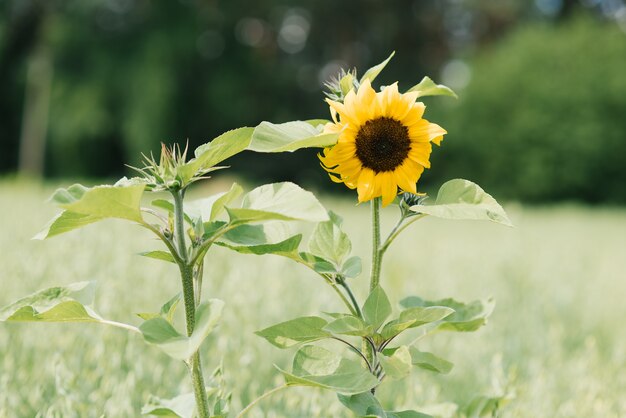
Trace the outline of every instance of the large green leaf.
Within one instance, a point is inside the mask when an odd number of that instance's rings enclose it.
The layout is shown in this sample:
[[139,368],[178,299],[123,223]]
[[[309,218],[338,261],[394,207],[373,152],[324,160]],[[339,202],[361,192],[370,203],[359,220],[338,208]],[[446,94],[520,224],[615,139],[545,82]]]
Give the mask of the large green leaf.
[[327,325],[327,321],[322,318],[315,316],[308,316],[306,317],[301,317],[274,325],[259,331],[255,332],[255,334],[262,337],[275,346],[279,348],[287,348],[298,344],[310,342],[330,337],[330,333],[322,329]]
[[394,350],[392,354],[388,356],[384,355],[379,357],[379,360],[387,377],[394,379],[400,379],[406,377],[410,372],[412,367],[411,356],[408,347],[402,346]]
[[95,292],[95,282],[84,281],[71,284],[66,286],[49,288],[36,292],[0,309],[0,322],[7,321],[42,322],[91,322],[111,325],[137,332],[138,330],[133,326],[104,319],[89,306],[93,303]]
[[376,331],[391,314],[392,310],[391,305],[387,296],[382,287],[378,286],[371,291],[362,308],[363,315],[366,322],[374,327]]
[[491,221],[509,226],[513,226],[504,210],[492,196],[487,193],[478,185],[470,181],[462,179],[455,179],[447,182],[442,185],[438,193],[435,203],[432,205],[419,205],[411,206],[410,210],[418,213],[422,213],[441,218],[459,220],[484,220]]
[[266,222],[266,223],[254,225],[246,224],[242,224],[227,232],[217,244],[241,253],[261,255],[266,254],[273,254],[285,256],[294,259],[299,259],[298,248],[302,238],[301,234],[295,235],[291,235],[291,230],[288,225],[283,222]]
[[142,218],[140,208],[141,198],[145,188],[145,184],[136,184],[127,186],[114,186],[108,185],[96,186],[92,188],[86,188],[80,185],[73,185],[66,189],[58,189],[53,195],[51,199],[64,209],[70,212],[104,218],[117,218],[126,219],[138,222],[142,222]]
[[241,208],[226,207],[232,223],[257,222],[271,220],[300,220],[316,222],[323,222],[329,219],[327,212],[313,194],[290,182],[283,182],[264,185],[256,188],[245,195],[242,204]]
[[373,83],[374,80],[385,67],[391,59],[395,54],[395,51],[393,51],[386,60],[368,69],[361,78],[359,83],[363,83],[366,79]]
[[43,230],[33,237],[33,239],[41,240],[55,236],[87,225],[103,219],[102,217],[98,216],[81,214],[68,211],[63,211],[52,219]]
[[454,91],[448,87],[443,85],[437,85],[433,80],[426,76],[419,83],[408,90],[407,93],[409,92],[418,91],[418,97],[431,96],[437,96],[441,95],[453,97],[458,99],[458,97]]
[[328,332],[335,334],[354,336],[367,336],[373,333],[373,327],[367,324],[361,319],[355,316],[347,315],[336,319],[327,324],[323,329]]
[[351,243],[349,237],[341,229],[341,225],[342,221],[340,217],[332,212],[329,212],[330,221],[319,223],[314,230],[309,241],[309,250],[312,254],[333,262],[336,267],[340,269],[345,258],[351,251]]
[[295,354],[292,373],[287,372],[279,369],[286,379],[287,385],[310,386],[322,388],[349,395],[364,392],[374,387],[379,383],[377,378],[361,366],[360,362],[351,360],[345,359],[321,347],[309,346],[304,346]]
[[79,282],[62,287],[54,287],[39,291],[23,298],[5,307],[0,310],[0,321],[32,321],[55,322],[98,322],[102,318],[88,307],[93,301],[95,290],[95,282]]
[[33,239],[46,239],[79,228],[106,218],[119,218],[139,222],[143,221],[140,209],[141,198],[145,188],[145,184],[133,184],[126,186],[115,186],[105,185],[88,188],[79,184],[75,184],[65,189],[57,189],[50,199],[66,210],[53,218],[42,231],[37,234]]
[[149,399],[148,403],[144,405],[141,411],[141,415],[150,415],[171,418],[193,418],[195,409],[195,397],[193,393],[188,393],[176,397],[172,399],[164,399],[153,396]]
[[461,303],[453,299],[446,299],[434,301],[426,301],[416,296],[403,299],[400,303],[404,308],[438,306],[446,306],[454,310],[454,313],[444,318],[436,327],[437,330],[447,331],[470,332],[478,329],[485,324],[495,305],[495,301],[491,298],[484,301],[474,301],[468,304]]
[[200,172],[210,168],[234,155],[244,151],[248,146],[250,142],[254,128],[246,127],[242,127],[224,133],[213,140],[197,148],[194,153],[195,157],[183,166],[178,168],[178,172],[185,183]]
[[268,122],[263,122],[255,128],[248,149],[253,151],[270,153],[283,152],[292,152],[299,149],[312,147],[321,148],[332,146],[336,143],[339,135],[338,133],[330,133],[324,134],[310,122],[306,121],[293,121],[279,124],[275,124]]
[[167,354],[172,357],[181,360],[187,360],[199,349],[202,343],[214,328],[220,319],[224,304],[221,300],[216,299],[212,299],[202,303],[197,307],[195,319],[195,328],[191,336],[187,337],[179,333],[168,320],[162,317],[154,318],[144,322],[139,328],[143,335],[146,341],[159,347]]

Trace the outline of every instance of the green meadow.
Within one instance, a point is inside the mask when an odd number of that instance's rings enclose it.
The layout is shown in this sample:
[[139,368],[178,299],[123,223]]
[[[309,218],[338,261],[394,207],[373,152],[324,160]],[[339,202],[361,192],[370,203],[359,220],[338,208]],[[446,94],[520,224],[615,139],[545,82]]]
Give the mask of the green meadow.
[[[506,396],[510,401],[497,412],[499,417],[588,417],[619,418],[626,414],[626,209],[596,208],[581,206],[526,207],[518,204],[504,204],[516,228],[481,222],[456,222],[425,218],[415,224],[392,245],[384,261],[382,282],[393,303],[410,294],[433,300],[451,296],[463,302],[494,297],[497,305],[487,325],[476,333],[440,333],[418,340],[418,347],[435,352],[456,365],[448,375],[436,375],[418,368],[405,381],[384,383],[380,389],[381,400],[399,409],[418,409],[440,417],[455,417],[453,402],[463,406],[477,396]],[[137,417],[151,394],[166,399],[191,390],[185,366],[143,342],[140,336],[99,324],[37,324],[1,323],[0,328],[0,418],[33,417]],[[52,188],[26,182],[1,181],[0,190],[0,307],[44,287],[95,279],[98,284],[95,307],[106,318],[137,325],[141,321],[133,313],[154,311],[180,290],[176,266],[136,254],[161,247],[146,231],[120,221],[106,221],[45,241],[30,240],[57,211],[52,204],[45,202]],[[288,369],[293,350],[279,351],[253,332],[289,318],[343,309],[334,292],[310,271],[278,256],[242,255],[218,247],[211,250],[205,266],[204,295],[226,301],[222,323],[203,346],[202,359],[207,372],[222,364],[226,384],[233,392],[231,411],[236,412],[258,395],[283,382],[274,365]],[[290,388],[262,401],[248,416],[260,418],[351,417],[331,393],[311,388]],[[368,206],[334,198],[321,198],[325,205],[343,216],[356,254],[362,255],[367,273],[370,235]],[[397,207],[383,210],[383,227],[388,230],[395,220]],[[352,283],[362,301],[368,287],[364,274]],[[408,334],[405,340],[418,339],[418,334]],[[293,225],[306,231],[311,227]]]

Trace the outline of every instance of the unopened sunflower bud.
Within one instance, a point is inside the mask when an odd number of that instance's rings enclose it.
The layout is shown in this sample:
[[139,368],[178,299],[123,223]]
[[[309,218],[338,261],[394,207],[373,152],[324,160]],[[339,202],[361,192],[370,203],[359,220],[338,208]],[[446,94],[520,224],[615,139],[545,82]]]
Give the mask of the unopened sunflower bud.
[[423,205],[424,201],[429,197],[425,194],[415,194],[408,192],[404,192],[400,200],[400,208],[403,216],[405,217],[412,216],[418,213],[409,209],[413,206]]

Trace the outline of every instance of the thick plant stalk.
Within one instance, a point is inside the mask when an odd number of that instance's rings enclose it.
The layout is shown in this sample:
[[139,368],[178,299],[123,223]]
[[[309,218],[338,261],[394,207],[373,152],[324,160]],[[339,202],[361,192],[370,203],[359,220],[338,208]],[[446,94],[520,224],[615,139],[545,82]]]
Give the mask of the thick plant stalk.
[[371,273],[370,290],[371,291],[378,286],[380,281],[381,261],[381,255],[380,247],[381,243],[380,232],[380,218],[381,198],[377,197],[372,200],[371,206],[372,220],[372,263]]
[[[179,256],[182,261],[179,265],[182,280],[183,294],[185,309],[187,336],[191,336],[195,327],[195,315],[196,305],[194,293],[193,272],[193,264],[190,264],[185,237],[185,232],[183,202],[184,192],[181,190],[172,193],[174,197],[175,215],[175,235],[177,242]],[[210,418],[210,413],[203,375],[199,351],[193,354],[188,363],[191,375],[196,405],[197,412],[200,418]]]

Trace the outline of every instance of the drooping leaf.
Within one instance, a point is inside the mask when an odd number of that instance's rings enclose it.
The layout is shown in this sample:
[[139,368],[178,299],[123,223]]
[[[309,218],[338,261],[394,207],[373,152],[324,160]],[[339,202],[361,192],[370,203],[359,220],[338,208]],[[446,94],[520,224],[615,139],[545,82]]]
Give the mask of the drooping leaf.
[[336,143],[339,135],[338,133],[329,133],[325,134],[318,130],[318,128],[309,121],[293,121],[279,124],[275,124],[268,122],[263,122],[255,128],[248,149],[253,151],[269,153],[284,152],[292,152],[304,148],[309,148],[313,147],[320,148],[331,146]]
[[43,230],[33,237],[32,239],[41,240],[55,236],[87,225],[103,219],[102,217],[98,216],[81,214],[68,211],[63,211],[50,221]]
[[438,373],[446,374],[450,372],[453,367],[453,363],[450,362],[429,352],[423,352],[414,347],[410,347],[409,351],[412,364],[423,369],[432,371]]
[[102,318],[86,305],[90,305],[93,301],[95,290],[95,282],[78,282],[62,287],[54,287],[42,290],[25,297],[5,307],[0,310],[0,321],[31,321],[54,322],[99,322]]
[[327,321],[322,318],[314,316],[309,316],[305,317],[301,317],[274,325],[254,333],[262,337],[275,346],[279,348],[287,348],[298,344],[316,341],[317,340],[330,337],[332,335],[323,329],[327,324]]
[[347,315],[336,319],[327,324],[323,329],[328,332],[334,334],[354,336],[369,336],[373,331],[373,327],[367,324],[361,319],[355,316]]
[[406,377],[410,372],[412,367],[411,358],[408,347],[402,346],[395,350],[391,355],[387,356],[386,355],[380,356],[379,360],[387,377],[394,379],[400,379]]
[[285,256],[294,259],[299,259],[298,248],[301,241],[302,235],[291,235],[291,230],[287,224],[283,222],[266,222],[266,223],[254,225],[244,224],[240,225],[224,234],[224,235],[216,244],[220,245],[241,253],[261,255],[266,254],[273,254]]
[[239,223],[273,220],[299,220],[317,222],[322,222],[329,219],[326,211],[313,194],[290,182],[283,182],[264,185],[256,188],[244,196],[241,208],[226,208],[232,222]]
[[349,237],[341,229],[341,218],[332,212],[329,212],[330,221],[318,223],[311,236],[309,243],[309,250],[312,254],[333,262],[338,269],[340,269],[345,258],[351,251],[351,243]]
[[445,219],[462,220],[485,220],[494,222],[509,226],[513,226],[511,222],[508,218],[504,210],[492,196],[487,193],[478,185],[470,181],[462,179],[455,179],[447,182],[442,185],[438,193],[435,203],[432,205],[421,205],[411,206],[410,210],[418,213],[422,213]]
[[69,212],[103,218],[116,218],[125,219],[137,222],[142,222],[140,207],[141,198],[145,188],[145,184],[137,184],[124,187],[105,185],[89,188],[79,185],[75,185],[71,186],[67,189],[59,189],[52,195],[52,200]]
[[284,376],[288,385],[317,387],[332,390],[346,395],[361,393],[371,389],[378,384],[378,379],[368,371],[361,366],[360,362],[345,359],[321,347],[309,346],[304,346],[295,354],[292,373],[279,369]]
[[145,252],[138,254],[145,257],[146,257],[169,262],[175,264],[176,262],[172,254],[166,251],[148,251],[150,252]]
[[42,231],[37,234],[33,239],[46,239],[90,224],[106,218],[116,218],[125,219],[137,222],[142,222],[140,207],[141,197],[146,185],[141,183],[127,186],[114,186],[106,185],[90,188],[77,184],[71,186],[65,189],[57,189],[50,199],[66,210],[53,218]]
[[49,288],[36,292],[0,309],[0,322],[8,321],[42,322],[92,322],[110,325],[129,330],[138,331],[134,326],[104,319],[88,305],[92,304],[95,293],[95,281],[71,283],[66,286]]
[[144,322],[139,328],[143,335],[146,341],[157,346],[170,356],[180,360],[186,360],[192,356],[200,347],[202,343],[215,327],[220,319],[224,304],[221,300],[216,299],[212,299],[202,303],[197,307],[195,320],[195,328],[191,336],[187,337],[179,333],[168,320],[162,317],[154,318]]
[[366,322],[374,327],[376,331],[391,314],[392,308],[388,298],[382,287],[378,286],[371,291],[362,308],[363,315]]
[[370,80],[372,83],[374,80],[385,67],[391,59],[395,54],[394,50],[387,59],[380,63],[368,69],[361,78],[359,83],[363,83],[366,80]]
[[195,407],[195,397],[193,393],[187,393],[171,399],[164,399],[153,396],[150,398],[146,405],[142,406],[141,415],[148,415],[171,418],[193,418]]
[[419,83],[408,90],[407,93],[415,91],[419,92],[418,97],[431,96],[437,96],[441,95],[453,97],[458,99],[458,97],[454,91],[448,87],[443,85],[437,85],[433,80],[428,77],[424,77]]
[[426,301],[416,296],[403,299],[400,303],[404,308],[438,306],[446,306],[454,310],[454,313],[444,318],[440,324],[436,326],[436,330],[449,331],[468,332],[475,331],[485,324],[495,305],[495,301],[491,298],[484,301],[474,301],[468,304],[461,303],[453,299],[446,299],[435,301]]

